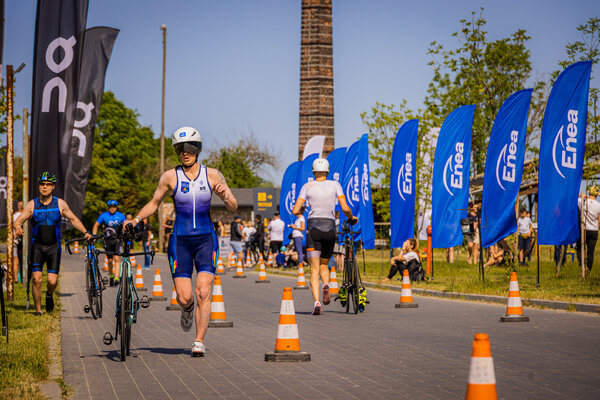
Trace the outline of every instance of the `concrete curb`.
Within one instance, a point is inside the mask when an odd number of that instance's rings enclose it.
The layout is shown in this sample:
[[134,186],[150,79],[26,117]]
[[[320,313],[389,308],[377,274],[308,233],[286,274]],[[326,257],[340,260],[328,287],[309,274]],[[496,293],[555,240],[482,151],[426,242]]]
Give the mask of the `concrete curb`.
[[[491,295],[469,294],[454,292],[447,292],[435,290],[416,288],[412,288],[413,294],[443,298],[471,301],[480,301],[492,303],[507,304],[507,297]],[[600,304],[574,303],[561,301],[557,301],[537,299],[522,299],[523,306],[534,306],[560,310],[583,312],[600,314]],[[365,286],[371,288],[388,290],[400,292],[402,286],[379,284],[373,282],[363,281]],[[267,273],[290,276],[297,276],[294,272],[283,271],[272,269],[267,269]]]

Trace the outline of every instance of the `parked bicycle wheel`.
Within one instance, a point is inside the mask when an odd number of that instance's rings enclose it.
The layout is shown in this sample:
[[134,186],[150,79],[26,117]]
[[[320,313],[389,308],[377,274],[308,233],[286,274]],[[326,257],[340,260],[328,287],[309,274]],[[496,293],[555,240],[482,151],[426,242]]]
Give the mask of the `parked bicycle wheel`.
[[96,314],[98,318],[102,318],[103,306],[103,294],[104,286],[100,270],[97,263],[97,258],[94,263],[94,268],[96,276]]
[[125,361],[128,351],[127,352],[128,336],[131,331],[127,328],[129,317],[128,298],[129,300],[129,288],[127,280],[127,276],[122,276],[121,279],[120,291],[119,308],[120,308],[119,317],[120,345],[121,353],[120,355],[121,361]]
[[100,317],[97,314],[97,304],[96,287],[94,267],[92,261],[88,259],[86,262],[86,291],[88,299],[89,308],[93,318],[96,319]]
[[354,313],[357,314],[359,309],[359,285],[358,283],[359,279],[359,275],[358,266],[356,260],[352,258],[351,265],[351,277],[352,277],[351,281],[352,293],[351,295]]

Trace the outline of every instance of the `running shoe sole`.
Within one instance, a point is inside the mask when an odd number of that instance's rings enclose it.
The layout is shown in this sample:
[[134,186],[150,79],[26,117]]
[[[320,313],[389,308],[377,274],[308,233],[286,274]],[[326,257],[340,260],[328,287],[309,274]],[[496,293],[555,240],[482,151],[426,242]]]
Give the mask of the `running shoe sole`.
[[[193,307],[189,312],[184,310],[183,306],[181,309],[181,314],[180,323],[181,327],[185,332],[189,332],[191,330],[193,323]],[[183,313],[189,313],[190,317],[186,318]]]
[[194,357],[202,357],[206,354],[205,353],[206,350],[204,346],[200,347],[197,350],[194,345],[192,348],[191,356]]
[[321,306],[319,304],[317,307],[316,305],[311,315],[320,315]]
[[327,285],[323,287],[323,293],[322,295],[323,299],[323,303],[324,305],[328,305],[330,303],[331,299],[329,286]]

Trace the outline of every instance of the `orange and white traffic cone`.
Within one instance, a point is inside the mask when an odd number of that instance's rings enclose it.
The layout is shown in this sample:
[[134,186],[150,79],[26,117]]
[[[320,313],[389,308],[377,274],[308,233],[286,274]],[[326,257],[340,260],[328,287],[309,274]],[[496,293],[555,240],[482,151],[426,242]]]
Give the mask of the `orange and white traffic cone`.
[[246,274],[245,276],[244,273],[241,258],[238,260],[237,266],[236,273],[233,277],[234,278],[246,278]]
[[270,283],[270,280],[267,279],[266,270],[264,263],[264,262],[261,257],[260,261],[259,274],[258,280],[255,281],[255,283]]
[[144,286],[143,276],[141,267],[142,266],[138,265],[136,270],[135,287],[138,292],[141,291],[145,291],[147,290]]
[[473,343],[473,347],[466,395],[465,400],[497,400],[497,393],[494,367],[488,334],[482,333],[475,333]]
[[130,259],[131,266],[135,268],[136,266],[137,268],[137,263],[135,257],[136,256],[131,256]]
[[248,268],[249,266],[250,268],[252,264],[251,262],[250,253],[248,252],[247,256],[246,254],[245,264],[244,266]]
[[233,252],[230,252],[228,256],[228,267],[231,268],[235,267],[235,258],[233,254]]
[[401,293],[400,303],[396,304],[394,308],[417,308],[419,304],[413,302],[412,293],[410,282],[409,274],[407,269],[404,269],[403,274],[402,286]]
[[500,317],[500,322],[528,322],[530,317],[524,316],[516,272],[511,272],[510,277],[509,292],[507,304],[507,308],[506,315]]
[[303,265],[304,264],[300,263],[298,269],[298,274],[297,283],[295,287],[294,286],[294,290],[308,290],[309,288],[306,284]]
[[330,294],[338,294],[339,292],[339,288],[337,280],[336,271],[335,266],[332,266],[331,269],[329,281],[329,286]]
[[73,253],[75,254],[79,254],[79,242],[77,241],[74,242],[74,246]]
[[181,308],[177,300],[177,295],[175,287],[173,287],[171,300],[170,305],[166,306],[166,310],[169,311],[177,311]]
[[153,285],[153,291],[151,300],[160,301],[165,301],[168,299],[164,296],[163,291],[162,282],[160,272],[161,271],[157,268],[155,272],[155,275]]
[[217,262],[217,268],[215,273],[219,275],[224,275],[225,273],[225,271],[224,266],[222,261],[221,256],[219,256]]
[[104,259],[104,271],[109,271],[108,257],[105,254]]
[[273,255],[271,251],[270,250],[267,262],[267,266],[268,266],[272,267],[273,265]]
[[292,291],[290,287],[284,287],[283,292],[275,348],[274,352],[265,353],[265,361],[311,361],[310,353],[305,352],[301,352],[300,347],[298,328],[296,323],[295,310],[293,300]]
[[221,279],[219,276],[215,276],[213,287],[211,302],[211,307],[210,318],[208,328],[223,327],[233,327],[233,321],[227,321],[225,310],[221,281]]

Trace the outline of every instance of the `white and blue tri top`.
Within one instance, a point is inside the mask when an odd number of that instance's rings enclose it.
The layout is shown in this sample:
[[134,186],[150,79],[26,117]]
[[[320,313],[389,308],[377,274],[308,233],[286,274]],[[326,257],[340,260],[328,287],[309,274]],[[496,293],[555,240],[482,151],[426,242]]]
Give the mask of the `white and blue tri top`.
[[176,166],[177,184],[172,196],[176,211],[176,218],[174,224],[174,232],[176,236],[194,236],[212,233],[214,228],[210,216],[210,207],[212,194],[212,190],[208,181],[207,170],[206,166],[200,165],[200,171],[198,175],[194,180],[190,180],[183,171],[182,166]]

